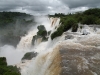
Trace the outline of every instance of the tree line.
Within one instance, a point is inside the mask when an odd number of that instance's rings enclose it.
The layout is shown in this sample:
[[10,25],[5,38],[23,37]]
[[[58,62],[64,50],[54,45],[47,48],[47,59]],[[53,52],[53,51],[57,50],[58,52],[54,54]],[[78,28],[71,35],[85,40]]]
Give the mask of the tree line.
[[80,23],[84,25],[84,24],[91,25],[91,24],[94,25],[100,25],[100,9],[98,8],[91,8],[93,9],[89,9],[83,12],[70,13],[66,15],[62,13],[58,13],[57,15],[57,13],[53,15],[49,15],[49,17],[60,17],[61,21],[60,19],[61,26],[57,29],[57,32],[56,30],[53,34],[52,32],[51,38],[52,40],[56,37],[61,36],[63,32],[67,31],[72,28],[72,32],[76,32],[79,26],[78,27],[78,23]]

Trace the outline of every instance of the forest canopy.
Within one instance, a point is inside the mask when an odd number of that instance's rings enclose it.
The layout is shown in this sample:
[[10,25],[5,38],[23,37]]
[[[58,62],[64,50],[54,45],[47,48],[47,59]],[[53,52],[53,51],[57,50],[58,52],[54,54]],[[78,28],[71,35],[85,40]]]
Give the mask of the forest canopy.
[[60,17],[60,21],[61,25],[57,30],[56,32],[55,30],[54,34],[53,32],[51,36],[52,41],[55,37],[61,36],[63,32],[67,31],[72,28],[72,32],[76,32],[79,26],[78,27],[78,23],[82,24],[85,25],[83,24],[92,25],[90,24],[95,25],[100,25],[100,9],[98,8],[91,8],[93,9],[89,9],[83,12],[78,12],[74,13],[70,14],[72,13],[66,15],[62,13],[55,13],[55,15],[49,15],[49,17]]

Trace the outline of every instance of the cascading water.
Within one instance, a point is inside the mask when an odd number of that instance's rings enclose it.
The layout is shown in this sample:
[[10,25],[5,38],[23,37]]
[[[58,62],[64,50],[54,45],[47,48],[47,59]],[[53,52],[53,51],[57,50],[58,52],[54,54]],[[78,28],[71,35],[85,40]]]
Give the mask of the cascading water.
[[33,36],[37,34],[37,30],[32,30],[34,31],[29,31],[27,35],[22,37],[18,45],[17,44],[17,49],[23,50],[27,50],[31,48],[31,44],[32,42]]
[[[41,45],[45,47],[47,46],[47,48],[46,49],[41,51],[37,57],[30,62],[30,64],[23,68],[22,69],[22,75],[96,75],[100,74],[99,70],[100,69],[95,67],[99,66],[100,67],[98,62],[99,60],[99,56],[98,56],[100,53],[99,48],[100,44],[100,40],[99,38],[100,34],[99,34],[96,32],[95,32],[93,27],[91,27],[85,26],[81,31],[80,33],[80,31],[75,33],[69,31],[64,33],[63,35],[58,38],[57,38],[52,41],[49,40],[45,45]],[[55,20],[50,23],[54,26],[59,26],[59,25],[59,23],[55,22]],[[84,29],[86,33],[89,32],[89,34],[81,35],[84,33]],[[52,29],[52,32],[56,30],[55,28],[53,31]],[[56,25],[56,24],[57,23],[58,24],[58,25]],[[95,70],[92,69],[95,68]],[[95,38],[93,37],[96,36]],[[52,45],[49,44],[54,44]],[[59,22],[59,18],[58,21]],[[54,42],[56,43],[53,43]],[[47,44],[49,45],[46,45]],[[51,47],[48,47],[49,46]]]
[[[27,33],[25,36],[22,36],[20,41],[18,45],[17,44],[17,48],[14,47],[9,45],[6,45],[2,47],[0,47],[0,57],[6,57],[7,59],[8,66],[9,65],[14,65],[20,63],[20,62],[22,58],[26,52],[34,51],[37,52],[42,52],[40,51],[45,50],[45,47],[43,47],[47,45],[47,42],[42,42],[41,44],[41,38],[40,38],[36,40],[35,41],[35,45],[32,47],[31,48],[32,44],[32,40],[34,35],[36,35],[38,30],[37,31],[37,26],[40,25],[44,25],[47,31],[53,30],[52,29],[51,24],[49,18],[45,17],[40,17],[42,18],[38,17],[35,19],[37,23],[38,24],[32,27],[31,28]],[[38,46],[39,44],[39,48]]]
[[[34,59],[33,60],[30,64],[30,67],[29,64],[27,65],[28,64],[24,64],[25,67],[23,68],[23,64],[22,63],[17,65],[21,67],[19,68],[22,68],[22,75],[31,75],[36,74],[34,75],[38,75],[42,74],[40,75],[44,75],[44,72],[47,71],[45,70],[49,68],[49,67],[52,63],[52,62],[56,56],[55,53],[53,53],[51,52],[52,50],[52,46],[51,48],[49,47],[50,50],[47,50],[49,45],[51,44],[51,41],[49,36],[49,40],[45,42],[40,43],[40,44],[32,49],[32,51],[38,52],[40,54]],[[59,21],[61,20],[56,18],[56,20],[55,25],[51,26],[51,24],[47,24],[51,27],[50,30],[51,28],[54,32],[56,26],[59,25]],[[40,74],[39,74],[38,74],[37,70],[38,71],[41,70],[42,70]],[[40,66],[42,67],[39,67],[38,66],[38,64],[45,64],[42,66],[43,65],[39,65]],[[34,64],[34,67],[31,66],[31,64]],[[52,54],[55,56],[50,57]],[[57,56],[59,52],[57,50]],[[51,20],[54,21],[55,21],[55,19]],[[52,65],[51,68],[52,69],[53,69]],[[34,68],[34,72],[33,74],[33,70]],[[53,62],[56,63],[56,62],[57,61]],[[44,70],[41,69],[44,68]],[[29,66],[29,68],[27,67],[28,66]],[[59,69],[58,71],[60,72]],[[46,25],[45,27],[47,27]],[[49,53],[50,51],[51,53]],[[48,18],[47,19],[48,21]]]
[[[27,62],[16,64],[18,65],[16,66],[21,68],[21,75],[99,75],[100,73],[100,37],[99,28],[94,28],[93,26],[89,26],[85,25],[84,27],[77,32],[73,32],[69,31],[65,32],[60,36],[56,38],[53,40],[50,39],[50,35],[48,41],[44,42],[41,42],[41,39],[36,40],[38,44],[37,45],[32,47],[32,49],[30,49],[33,36],[36,35],[37,31],[38,30],[33,30],[29,32],[26,36],[22,37],[20,42],[17,47],[17,49],[24,50],[27,52],[27,50],[33,51],[38,53],[38,55],[30,60],[25,61]],[[44,24],[44,27],[45,25],[47,31],[51,30],[51,34],[59,27],[60,23],[60,18],[49,18],[51,19],[45,18],[41,18],[43,19],[47,22],[41,22],[38,24]]]

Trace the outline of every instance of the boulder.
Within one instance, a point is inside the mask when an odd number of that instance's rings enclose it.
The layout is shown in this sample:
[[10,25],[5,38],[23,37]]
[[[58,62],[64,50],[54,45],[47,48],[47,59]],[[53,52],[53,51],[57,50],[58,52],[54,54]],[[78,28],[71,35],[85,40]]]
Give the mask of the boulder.
[[23,60],[31,60],[32,58],[37,56],[37,53],[33,52],[29,52],[27,53],[26,53],[22,59]]
[[65,40],[69,39],[73,39],[75,37],[72,35],[66,35],[65,38]]

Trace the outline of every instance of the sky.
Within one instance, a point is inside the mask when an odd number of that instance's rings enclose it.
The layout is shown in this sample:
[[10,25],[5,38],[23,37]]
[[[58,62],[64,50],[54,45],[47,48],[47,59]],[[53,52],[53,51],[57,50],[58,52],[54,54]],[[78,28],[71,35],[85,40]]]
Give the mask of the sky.
[[94,8],[98,7],[99,9],[100,5],[100,0],[0,0],[0,11],[12,11],[23,12],[34,15],[44,15],[49,14],[60,13],[64,13],[68,14],[66,13],[71,13],[80,11],[84,11],[90,8]]

